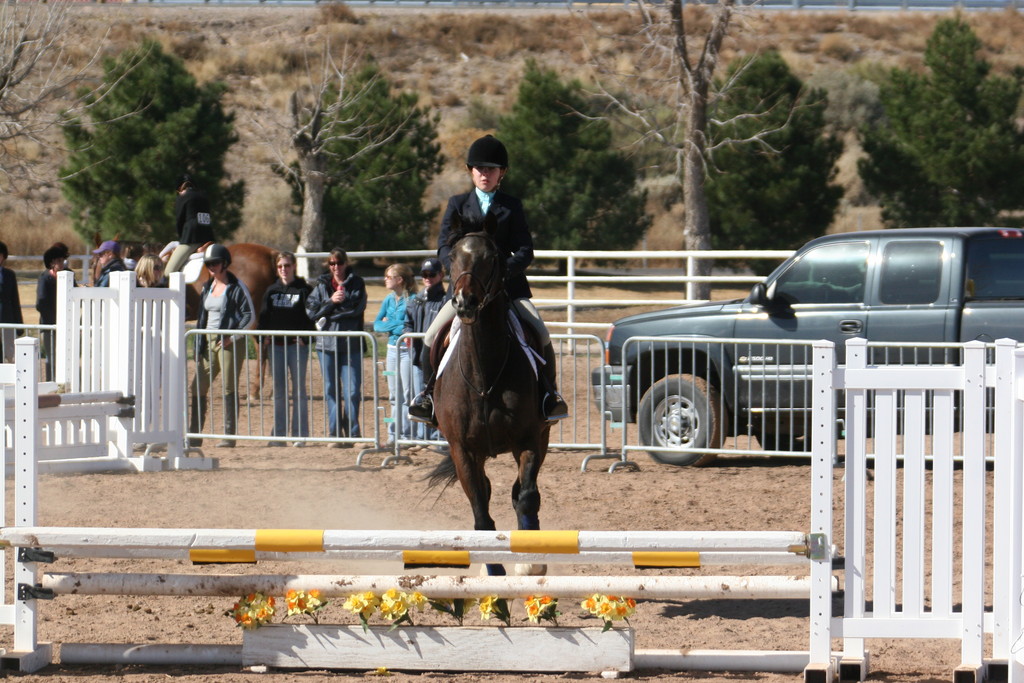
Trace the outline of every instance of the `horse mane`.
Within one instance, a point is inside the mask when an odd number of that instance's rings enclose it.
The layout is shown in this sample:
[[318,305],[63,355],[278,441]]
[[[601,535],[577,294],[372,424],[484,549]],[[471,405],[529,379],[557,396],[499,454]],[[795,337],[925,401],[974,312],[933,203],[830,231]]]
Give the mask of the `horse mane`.
[[483,233],[493,237],[495,231],[497,226],[497,221],[493,214],[487,214],[487,216],[481,219],[475,219],[469,220],[457,212],[452,214],[448,237],[447,246],[450,250],[461,240],[466,236],[473,233]]

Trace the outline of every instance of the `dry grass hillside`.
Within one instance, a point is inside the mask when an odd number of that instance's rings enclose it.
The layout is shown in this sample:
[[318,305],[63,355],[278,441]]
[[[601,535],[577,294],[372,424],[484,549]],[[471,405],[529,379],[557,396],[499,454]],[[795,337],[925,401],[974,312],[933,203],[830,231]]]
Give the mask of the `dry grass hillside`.
[[[97,48],[110,55],[149,36],[183,59],[199,81],[221,80],[229,84],[228,107],[235,112],[240,139],[227,163],[232,176],[244,178],[248,188],[244,226],[234,238],[293,248],[298,219],[289,212],[287,188],[269,169],[274,160],[288,155],[288,134],[283,124],[288,95],[302,79],[306,54],[315,53],[326,37],[335,49],[370,53],[399,88],[417,92],[421,103],[441,111],[440,139],[449,164],[430,189],[427,201],[436,204],[466,183],[458,162],[469,140],[481,133],[479,111],[506,111],[513,101],[525,61],[530,58],[586,83],[592,82],[591,52],[615,59],[621,68],[633,61],[610,36],[632,32],[636,18],[623,9],[427,9],[260,6],[256,7],[119,5],[105,4],[76,7],[69,46],[84,58]],[[925,13],[788,12],[748,10],[737,18],[726,44],[723,61],[769,49],[778,49],[798,75],[805,79],[833,72],[919,66],[925,42],[940,15]],[[76,244],[56,180],[59,149],[43,145],[30,149],[47,186],[0,197],[1,234],[15,253],[39,253],[56,238]],[[1000,74],[1024,63],[1024,43],[1013,38],[1024,34],[1024,17],[1015,11],[966,14],[985,46],[984,55]],[[856,145],[840,161],[839,178],[847,189],[847,200],[833,230],[876,227],[878,213],[858,187],[855,170]],[[650,206],[656,219],[647,240],[648,248],[679,248],[678,208],[667,209],[655,199]],[[656,199],[659,182],[649,181]],[[695,14],[690,23],[699,28],[701,21]]]

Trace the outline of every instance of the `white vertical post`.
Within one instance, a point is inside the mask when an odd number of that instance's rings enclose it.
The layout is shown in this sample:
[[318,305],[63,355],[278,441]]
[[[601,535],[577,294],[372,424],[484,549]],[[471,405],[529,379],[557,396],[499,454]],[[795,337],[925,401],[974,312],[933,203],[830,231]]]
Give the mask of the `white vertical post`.
[[568,326],[567,333],[570,335],[574,334],[572,323],[574,322],[575,304],[574,306],[575,296],[576,259],[573,254],[567,255],[567,273],[568,277],[567,286],[567,297],[568,301],[567,310],[567,320]]
[[[38,339],[23,337],[16,341],[15,423],[14,428],[15,474],[15,498],[14,517],[16,526],[36,526],[38,505],[36,448],[38,436],[38,401],[36,388],[38,384]],[[36,586],[36,563],[16,561],[14,566],[15,618],[14,649],[20,652],[33,652],[37,645],[37,613],[35,600],[22,600],[17,594],[19,585]]]
[[[1021,479],[1024,474],[1022,463],[1022,450],[1024,446],[1024,377],[1024,348],[1013,352],[1012,393],[1012,410],[1006,405],[1001,410],[1011,413],[1011,438],[1007,448],[1012,447],[1010,461],[1011,469],[997,477],[997,487],[1000,478],[1010,479],[1011,495],[1005,511],[1009,524],[1005,530],[1009,537],[1007,541],[1008,564],[1007,575],[1007,602],[1010,607],[1006,630],[1005,647],[1010,654],[1008,676],[1008,683],[1024,683],[1024,648],[1020,648],[1020,642],[1024,637],[1022,626],[1024,622],[1024,606],[1018,597],[1024,587],[1022,576],[1024,565],[1022,538],[1024,531],[1024,511],[1021,499],[1024,484]],[[998,497],[1001,488],[996,488]],[[997,497],[997,504],[1003,499]],[[996,535],[995,542],[1000,540]]]
[[[165,370],[167,374],[163,379],[164,400],[163,405],[164,414],[162,418],[168,431],[183,436],[185,432],[186,399],[185,386],[187,375],[187,366],[185,332],[185,303],[186,299],[184,275],[178,272],[170,274],[169,289],[176,294],[171,300],[166,310],[165,331],[167,343],[166,350],[168,364]],[[168,458],[178,458],[183,456],[184,439],[180,438],[168,443]]]
[[[845,566],[844,618],[861,618],[865,617],[866,577],[866,538],[867,414],[867,391],[863,389],[849,390],[844,387],[846,398],[845,508],[844,522]],[[847,372],[867,367],[867,340],[858,338],[847,341],[846,346]],[[865,639],[844,636],[842,659],[855,663],[863,671],[866,667]]]
[[74,276],[72,272],[64,271],[58,274],[56,331],[54,348],[52,352],[54,356],[54,379],[59,384],[67,384],[72,366],[72,357],[73,345],[70,336],[73,327],[71,293],[74,286]]
[[1009,339],[996,340],[994,408],[994,471],[993,560],[993,659],[1004,661],[1009,660],[1012,613],[1018,611],[1011,608],[1019,592],[1008,592],[1012,584],[1010,579],[1016,557],[1016,567],[1019,571],[1021,540],[1013,531],[1021,512],[1019,470],[1015,465],[1015,454],[1020,454],[1022,445],[1016,425],[1020,422],[1017,416],[1019,408],[1014,395],[1015,355],[1016,341]]
[[[133,295],[136,275],[133,270],[111,273],[110,286],[115,293],[115,304],[113,314],[113,327],[102,336],[109,350],[108,373],[105,384],[99,389],[117,391],[125,395],[136,396],[135,369],[135,356],[143,351],[138,341],[142,335],[139,330],[135,302]],[[128,428],[126,422],[116,418],[107,418],[107,428],[110,435],[109,444],[111,457],[127,458],[132,456],[133,444],[130,439],[132,429]]]
[[985,412],[986,397],[985,376],[986,345],[981,342],[969,342],[964,346],[963,441],[963,488],[962,597],[962,649],[960,670],[981,672],[983,665],[984,644],[985,570],[985,513],[986,509]]
[[832,555],[832,541],[833,519],[832,512],[833,472],[836,444],[836,402],[835,398],[836,370],[835,350],[833,342],[817,341],[813,346],[812,421],[811,544],[811,593],[810,598],[809,669],[824,673],[824,680],[833,680],[833,669],[831,653]]

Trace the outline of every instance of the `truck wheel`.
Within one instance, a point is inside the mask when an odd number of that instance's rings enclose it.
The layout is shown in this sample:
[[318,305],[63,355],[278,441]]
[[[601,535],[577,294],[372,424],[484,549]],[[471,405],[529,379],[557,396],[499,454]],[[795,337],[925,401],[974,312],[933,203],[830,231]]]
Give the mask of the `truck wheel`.
[[689,374],[667,376],[650,387],[641,400],[637,416],[640,438],[642,445],[674,448],[678,451],[649,451],[649,455],[657,462],[682,466],[707,464],[716,458],[716,454],[686,452],[688,448],[718,448],[722,446],[721,404],[718,392],[703,379]]

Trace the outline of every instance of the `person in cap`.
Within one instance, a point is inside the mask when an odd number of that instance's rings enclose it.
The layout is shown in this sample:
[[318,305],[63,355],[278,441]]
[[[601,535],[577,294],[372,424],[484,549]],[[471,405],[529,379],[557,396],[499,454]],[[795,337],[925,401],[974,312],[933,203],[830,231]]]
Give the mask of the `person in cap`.
[[[196,348],[196,390],[193,395],[190,411],[189,433],[201,431],[209,403],[207,394],[214,379],[220,374],[222,387],[214,393],[223,399],[223,433],[229,437],[217,442],[216,447],[234,448],[236,441],[230,436],[236,434],[236,419],[238,406],[237,391],[239,374],[246,357],[247,345],[245,336],[228,333],[233,330],[243,330],[253,327],[255,320],[253,300],[245,284],[229,270],[232,255],[224,245],[212,244],[204,251],[204,263],[211,276],[202,289],[197,328],[212,333],[199,336]],[[201,446],[202,440],[194,437],[189,440],[189,446]]]
[[[450,297],[444,285],[444,267],[439,259],[432,257],[424,260],[419,269],[423,287],[410,301],[406,309],[404,333],[425,333],[441,309]],[[433,375],[433,370],[429,356],[429,348],[424,346],[422,338],[414,337],[412,341],[411,358],[413,366],[413,392],[417,395],[421,393],[425,386],[425,379]],[[440,435],[437,429],[418,423],[413,437],[434,441],[439,439]]]
[[[543,350],[545,364],[541,373],[541,412],[550,423],[568,417],[567,405],[557,391],[555,357],[549,334],[536,308],[530,300],[532,293],[524,272],[534,259],[533,242],[521,201],[498,189],[509,167],[507,149],[497,138],[487,135],[474,141],[468,150],[466,164],[474,188],[468,192],[452,196],[448,201],[438,240],[438,256],[449,272],[451,264],[449,241],[453,215],[459,214],[463,224],[482,225],[485,216],[492,214],[498,223],[494,238],[499,249],[507,255],[506,291],[519,317],[534,330]],[[410,408],[410,418],[434,424],[432,393],[433,380],[431,376],[423,392],[415,398]],[[449,302],[442,308],[426,333],[425,339],[428,349],[444,325],[455,317],[454,305]]]
[[179,243],[174,248],[167,262],[166,269],[167,274],[180,271],[191,254],[204,245],[215,240],[212,224],[210,204],[206,193],[197,187],[192,177],[188,174],[184,174],[178,178],[176,189],[177,193],[174,210]]
[[120,272],[128,269],[120,256],[121,251],[119,243],[113,240],[106,240],[96,249],[92,253],[98,260],[99,271],[94,286],[99,287],[104,287],[109,286],[110,274],[114,272]]

